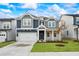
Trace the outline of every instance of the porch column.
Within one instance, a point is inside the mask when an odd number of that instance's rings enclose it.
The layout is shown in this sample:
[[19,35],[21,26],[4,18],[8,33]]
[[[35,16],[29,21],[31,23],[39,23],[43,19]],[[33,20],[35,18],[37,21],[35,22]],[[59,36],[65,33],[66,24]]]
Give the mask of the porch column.
[[54,31],[52,29],[52,41],[54,41]]
[[58,38],[60,42],[61,40],[61,32],[59,32],[59,38]]
[[37,31],[37,40],[39,40],[39,28]]
[[46,42],[46,28],[44,31],[44,42]]

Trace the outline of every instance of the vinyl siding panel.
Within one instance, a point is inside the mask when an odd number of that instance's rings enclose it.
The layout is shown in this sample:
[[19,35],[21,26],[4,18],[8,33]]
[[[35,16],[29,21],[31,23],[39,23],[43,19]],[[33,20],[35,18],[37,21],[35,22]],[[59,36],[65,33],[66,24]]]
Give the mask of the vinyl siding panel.
[[17,28],[21,28],[21,20],[17,20]]
[[38,20],[33,20],[33,28],[37,28],[38,26]]

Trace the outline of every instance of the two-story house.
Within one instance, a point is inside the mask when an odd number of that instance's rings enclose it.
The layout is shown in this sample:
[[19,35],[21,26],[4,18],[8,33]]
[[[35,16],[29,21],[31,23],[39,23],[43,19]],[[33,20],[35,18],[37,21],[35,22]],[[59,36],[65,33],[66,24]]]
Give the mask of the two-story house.
[[13,18],[0,18],[0,42],[13,40],[16,40],[16,26],[15,19]]
[[52,18],[48,17],[44,17],[42,16],[38,17],[31,14],[25,14],[20,16],[16,19],[17,21],[17,41],[31,41],[29,40],[34,41],[40,40],[38,41],[44,41],[44,42],[48,40],[51,41],[51,40],[54,41],[56,37],[56,33],[55,35],[54,30],[55,30],[57,26],[56,27],[57,24],[55,18],[50,17]]
[[[79,34],[79,33],[78,31],[77,33],[77,28],[78,28],[77,24],[75,24],[77,19],[78,23],[79,26],[79,14],[65,14],[61,16],[59,24],[59,28],[60,26],[62,30],[62,39],[64,37],[68,38],[72,38],[77,39],[77,34]],[[79,32],[79,28],[78,30]],[[79,37],[79,36],[78,35],[78,37]]]

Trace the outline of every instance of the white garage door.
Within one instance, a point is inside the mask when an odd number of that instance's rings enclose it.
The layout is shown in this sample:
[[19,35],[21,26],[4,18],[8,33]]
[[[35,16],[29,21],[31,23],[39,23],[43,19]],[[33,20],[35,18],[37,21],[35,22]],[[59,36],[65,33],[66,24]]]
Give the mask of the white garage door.
[[37,37],[36,32],[19,32],[18,35],[18,41],[24,41],[22,42],[29,41],[36,41],[37,40],[36,37]]
[[6,32],[4,31],[0,31],[0,42],[4,42],[6,38]]

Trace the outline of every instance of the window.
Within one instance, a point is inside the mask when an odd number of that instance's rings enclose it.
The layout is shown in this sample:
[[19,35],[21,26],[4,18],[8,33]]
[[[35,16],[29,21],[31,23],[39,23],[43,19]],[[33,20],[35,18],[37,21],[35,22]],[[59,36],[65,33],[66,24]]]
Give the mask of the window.
[[50,33],[47,33],[47,37],[51,36],[50,35]]
[[75,24],[75,25],[79,25],[79,17],[76,17]]
[[11,24],[9,23],[11,22],[3,22],[2,26],[3,24],[3,29],[10,29]]
[[10,25],[8,24],[4,24],[3,27],[5,29],[10,29]]
[[69,35],[69,31],[67,31],[67,37]]
[[9,25],[7,25],[7,28],[9,28]]
[[55,21],[49,21],[48,23],[48,27],[55,27],[56,25]]
[[51,27],[51,22],[48,22],[48,26]]
[[54,37],[56,37],[56,33],[54,31]]
[[31,26],[31,19],[27,18],[24,18],[23,20],[23,24],[21,25],[26,26]]
[[4,29],[6,29],[6,25],[4,25]]

